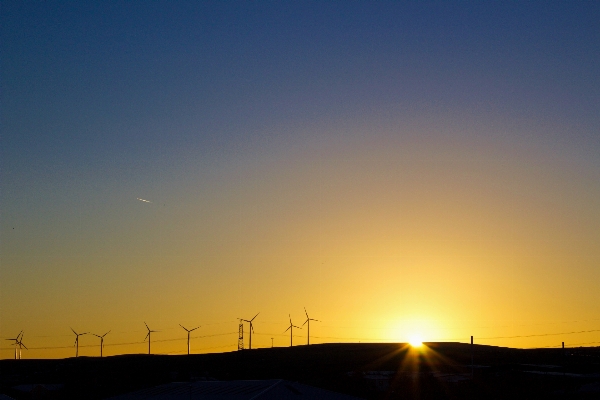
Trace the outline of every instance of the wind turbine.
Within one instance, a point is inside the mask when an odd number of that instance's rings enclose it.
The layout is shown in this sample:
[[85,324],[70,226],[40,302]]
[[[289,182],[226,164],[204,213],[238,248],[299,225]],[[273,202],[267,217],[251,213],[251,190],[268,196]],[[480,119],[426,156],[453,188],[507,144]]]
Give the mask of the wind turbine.
[[15,359],[19,358],[18,357],[18,353],[17,346],[18,346],[20,342],[20,338],[23,333],[22,329],[15,338],[8,338],[5,340],[11,340],[15,342],[14,344],[15,346]]
[[195,330],[199,328],[200,326],[197,327],[192,329],[188,329],[183,326],[184,325],[179,324],[183,329],[187,331],[187,332],[188,356],[190,353],[190,333]]
[[284,332],[284,333],[288,331],[287,330],[290,330],[290,347],[294,346],[293,345],[292,340],[292,336],[293,328],[295,327],[299,329],[303,329],[300,327],[296,326],[292,324],[291,315],[289,315],[290,319],[290,325]]
[[305,307],[304,306],[306,316],[307,318],[305,322],[304,322],[302,326],[306,325],[304,324],[308,324],[307,327],[308,331],[307,338],[307,345],[309,345],[310,337],[310,321],[322,322],[320,321],[315,319],[309,318]]
[[90,333],[88,332],[82,333],[78,333],[71,328],[70,328],[76,336],[75,342],[74,345],[76,348],[76,357],[78,357],[78,350],[79,336],[81,336]]
[[23,347],[28,350],[28,349],[23,343],[22,341],[24,334],[22,331],[21,336],[18,342],[19,350],[19,357],[17,358],[21,359],[22,357],[21,350],[22,352],[22,347]]
[[148,339],[148,354],[151,354],[150,348],[151,342],[151,333],[154,332],[158,332],[156,331],[150,330],[150,329],[146,323],[144,322],[148,331],[146,338],[144,340]]
[[239,320],[243,321],[248,322],[250,327],[249,332],[250,332],[249,343],[249,349],[251,349],[251,341],[253,329],[253,325],[252,322],[257,316],[261,312],[258,312],[251,320],[241,319]]
[[104,336],[106,336],[110,331],[109,329],[109,331],[105,333],[106,334],[99,336],[101,335],[93,334],[93,335],[98,337],[99,339],[100,337],[100,356],[103,357],[103,344]]

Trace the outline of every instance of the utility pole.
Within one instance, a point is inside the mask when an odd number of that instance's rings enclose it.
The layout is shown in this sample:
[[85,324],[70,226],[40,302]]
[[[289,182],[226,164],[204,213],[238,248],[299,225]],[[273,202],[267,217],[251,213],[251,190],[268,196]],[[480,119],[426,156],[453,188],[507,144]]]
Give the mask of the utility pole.
[[566,360],[566,356],[565,351],[564,340],[562,343],[562,356],[561,358],[563,366],[563,377],[565,376]]
[[471,336],[471,377],[472,381],[474,377],[474,351],[473,340],[473,336]]

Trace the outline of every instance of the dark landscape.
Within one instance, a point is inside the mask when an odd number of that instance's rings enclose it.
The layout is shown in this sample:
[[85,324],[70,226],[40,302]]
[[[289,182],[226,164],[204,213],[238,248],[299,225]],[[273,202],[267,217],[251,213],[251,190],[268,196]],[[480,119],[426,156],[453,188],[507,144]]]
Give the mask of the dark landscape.
[[161,355],[125,355],[100,358],[83,357],[55,360],[0,360],[1,392],[16,399],[41,398],[78,398],[101,399],[171,382],[189,382],[205,380],[249,380],[284,379],[367,399],[460,399],[464,398],[515,399],[560,398],[577,399],[600,398],[600,347],[558,349],[515,349],[491,346],[475,345],[472,352],[470,344],[452,343],[429,343],[421,349],[414,349],[406,345],[394,344],[325,344],[287,348],[258,349],[224,353],[173,356]]

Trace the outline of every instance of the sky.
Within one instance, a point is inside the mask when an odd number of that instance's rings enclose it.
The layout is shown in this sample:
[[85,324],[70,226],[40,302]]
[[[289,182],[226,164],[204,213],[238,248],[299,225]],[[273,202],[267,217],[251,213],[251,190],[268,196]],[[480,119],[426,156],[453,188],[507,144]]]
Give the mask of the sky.
[[[57,2],[1,1],[0,10],[1,107],[0,166],[0,339],[10,339],[23,330],[23,358],[59,358],[75,356],[73,330],[91,333],[80,338],[79,355],[98,356],[100,335],[106,332],[104,355],[147,352],[145,321],[152,330],[152,353],[185,354],[187,333],[179,326],[202,327],[192,333],[192,353],[236,351],[239,319],[255,318],[252,347],[289,346],[289,320],[300,326],[310,314],[310,343],[344,342],[461,341],[519,348],[600,345],[600,35],[600,3],[594,2],[331,1],[189,2]],[[10,341],[1,340],[0,358],[15,357]],[[308,331],[294,329],[293,345],[306,344]]]

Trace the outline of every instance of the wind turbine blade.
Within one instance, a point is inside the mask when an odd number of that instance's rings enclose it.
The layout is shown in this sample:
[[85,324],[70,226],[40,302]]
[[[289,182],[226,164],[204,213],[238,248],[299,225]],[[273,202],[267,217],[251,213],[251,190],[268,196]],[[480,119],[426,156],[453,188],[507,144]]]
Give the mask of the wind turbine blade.
[[150,330],[148,326],[145,322],[144,320],[145,327],[146,326],[148,330],[149,332]]
[[103,335],[101,336],[103,337],[107,335],[107,334],[111,332],[111,330],[110,330]]
[[284,332],[284,333],[291,329],[292,326],[291,326],[287,328]]
[[260,312],[256,314],[250,321],[252,321],[258,316]]
[[311,320],[319,322],[323,322],[322,321],[314,319],[311,319]]
[[189,330],[183,326],[184,325],[179,324],[183,329],[189,332]]
[[144,340],[145,341],[150,335],[150,331],[149,330]]
[[304,306],[305,313],[307,317],[308,320],[309,317],[307,313],[306,309]]
[[304,326],[309,320],[308,318],[303,324],[302,326]]
[[25,343],[24,345],[21,341],[20,344],[21,345],[26,349],[28,350],[28,349],[25,345]]
[[202,326],[197,326],[199,327],[196,327],[190,330],[191,331],[193,331],[201,327]]
[[75,335],[78,335],[77,332],[75,332],[73,328],[70,328]]

